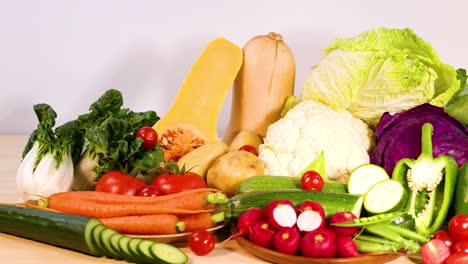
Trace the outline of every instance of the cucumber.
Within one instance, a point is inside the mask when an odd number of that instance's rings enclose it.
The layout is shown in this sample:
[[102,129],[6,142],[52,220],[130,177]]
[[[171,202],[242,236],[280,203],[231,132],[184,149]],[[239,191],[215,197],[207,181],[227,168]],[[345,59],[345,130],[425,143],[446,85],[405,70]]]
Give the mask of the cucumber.
[[359,166],[352,171],[348,180],[348,192],[351,194],[363,195],[375,184],[381,181],[391,179],[385,169],[377,165],[373,164],[364,164]]
[[0,232],[18,236],[77,251],[96,256],[104,256],[116,259],[123,259],[139,263],[162,263],[181,264],[186,263],[188,259],[186,254],[178,248],[171,245],[142,239],[134,239],[121,234],[114,230],[106,227],[98,219],[81,216],[16,206],[8,205],[0,205]]
[[407,194],[404,186],[400,182],[390,179],[388,180],[381,181],[375,184],[368,190],[364,196],[364,209],[368,212],[372,214],[380,214],[400,210],[406,204],[407,200]]
[[[246,193],[256,191],[266,191],[286,189],[301,189],[301,181],[299,177],[287,176],[258,175],[246,179],[242,181],[239,185],[237,189],[237,194]],[[326,180],[324,183],[323,191],[342,193],[346,193],[347,189],[346,184]]]
[[280,190],[257,192],[250,192],[236,195],[230,198],[228,203],[220,204],[220,206],[224,212],[226,218],[236,219],[239,218],[242,213],[252,207],[259,207],[264,208],[270,201],[280,199],[285,199],[289,200],[297,206],[301,203],[307,200],[311,200],[319,203],[323,206],[327,218],[333,214],[340,211],[351,211],[359,218],[362,206],[362,197],[357,195],[353,195],[345,193],[338,193],[319,191],[312,191],[294,190]]
[[94,245],[90,246],[92,239],[91,231],[96,225],[96,221],[101,222],[95,219],[92,222],[90,218],[82,216],[59,213],[43,210],[7,205],[0,205],[0,232],[27,238],[34,240],[69,249],[71,249],[91,255],[99,255]]

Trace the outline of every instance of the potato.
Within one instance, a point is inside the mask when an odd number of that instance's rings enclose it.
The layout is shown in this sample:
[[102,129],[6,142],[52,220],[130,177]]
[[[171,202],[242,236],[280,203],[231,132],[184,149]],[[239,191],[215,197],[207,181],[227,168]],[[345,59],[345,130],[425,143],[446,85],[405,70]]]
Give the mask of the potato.
[[224,193],[229,197],[234,196],[241,181],[247,178],[257,175],[264,175],[264,165],[263,161],[253,154],[245,151],[231,151],[215,160],[214,162],[207,172],[207,186],[218,189]]

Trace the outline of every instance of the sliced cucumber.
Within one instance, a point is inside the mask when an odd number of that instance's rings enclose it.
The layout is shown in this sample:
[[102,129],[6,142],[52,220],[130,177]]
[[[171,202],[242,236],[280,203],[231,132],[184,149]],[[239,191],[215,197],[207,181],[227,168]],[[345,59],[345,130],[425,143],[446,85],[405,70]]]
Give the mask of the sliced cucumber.
[[185,263],[189,260],[188,259],[187,255],[183,253],[183,251],[178,250],[174,250],[174,247],[170,245],[163,243],[153,243],[151,246],[150,252],[155,258],[164,263],[181,264]]
[[102,256],[102,254],[98,249],[94,240],[93,231],[93,229],[97,227],[98,226],[102,226],[102,222],[96,219],[92,218],[93,219],[90,219],[87,225],[86,224],[84,235],[86,243],[88,246],[91,252],[96,256]]
[[363,195],[375,184],[381,181],[391,179],[385,169],[377,165],[373,164],[363,164],[352,171],[349,178],[347,187],[350,194]]
[[375,184],[370,188],[364,196],[364,207],[366,211],[372,214],[379,214],[398,210],[402,208],[406,203],[406,197],[407,197],[405,189],[401,183],[397,181],[389,179],[389,180],[382,181]]
[[110,257],[111,257],[115,259],[120,259],[122,258],[118,251],[116,251],[113,247],[111,243],[111,237],[115,234],[119,234],[118,232],[112,229],[110,229],[106,227],[101,233],[101,237],[100,238],[103,246],[110,254],[109,258]]

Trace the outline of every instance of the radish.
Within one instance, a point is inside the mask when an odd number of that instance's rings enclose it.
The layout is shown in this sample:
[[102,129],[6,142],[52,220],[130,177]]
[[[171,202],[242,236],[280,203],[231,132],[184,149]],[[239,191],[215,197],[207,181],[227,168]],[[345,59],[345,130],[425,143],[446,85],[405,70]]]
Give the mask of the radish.
[[321,216],[319,212],[311,210],[307,210],[300,213],[297,218],[297,222],[296,224],[300,231],[307,232],[313,231],[324,227],[325,219]]
[[262,209],[258,207],[254,207],[245,211],[239,218],[237,222],[237,228],[238,232],[237,233],[232,235],[222,242],[221,241],[221,245],[230,240],[238,237],[241,236],[249,237],[252,226],[256,223],[262,220],[265,220],[265,215],[263,209]]
[[267,221],[276,229],[279,229],[283,227],[293,227],[296,223],[297,217],[296,210],[294,205],[291,201],[283,199],[284,200],[274,200],[268,203],[265,209],[265,213]]
[[302,255],[309,257],[320,258],[330,258],[334,256],[336,252],[336,244],[335,239],[333,233],[328,230],[324,228],[324,229],[317,230],[309,232],[304,235],[301,240],[300,250]]
[[332,224],[337,223],[352,221],[358,218],[351,212],[347,211],[341,211],[343,212],[338,212],[332,215],[329,220],[330,228],[332,230],[338,235],[345,236],[352,236],[358,231],[358,227],[341,227],[335,226]]
[[254,224],[250,232],[249,238],[254,244],[267,248],[271,248],[272,244],[273,236],[276,231],[267,221],[263,220],[260,221]]
[[349,237],[345,236],[338,236],[336,240],[336,257],[345,257],[343,258],[352,257],[358,255],[358,251],[357,246],[353,239]]
[[278,251],[287,254],[295,255],[298,250],[300,245],[301,236],[298,230],[294,227],[284,227],[286,228],[282,228],[275,233],[273,237],[273,248]]
[[325,218],[325,211],[321,204],[320,204],[314,201],[308,200],[303,202],[298,206],[298,214],[302,213],[304,211],[308,210],[312,210],[317,212],[321,215],[324,220]]

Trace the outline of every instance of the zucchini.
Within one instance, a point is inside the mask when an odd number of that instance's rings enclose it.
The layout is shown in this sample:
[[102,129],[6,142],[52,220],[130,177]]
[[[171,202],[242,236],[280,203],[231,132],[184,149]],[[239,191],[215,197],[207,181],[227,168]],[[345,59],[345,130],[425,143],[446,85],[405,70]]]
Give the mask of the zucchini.
[[0,205],[0,233],[5,233],[30,239],[73,250],[95,256],[104,256],[116,259],[123,259],[140,263],[161,263],[182,264],[187,262],[188,258],[186,254],[178,248],[171,245],[142,239],[134,239],[121,234],[114,230],[106,227],[98,219],[81,216],[16,206],[10,205]]
[[[299,177],[287,176],[258,175],[246,179],[242,181],[239,185],[237,189],[237,194],[246,193],[256,191],[266,191],[286,189],[301,189],[301,181]],[[347,193],[347,188],[346,184],[341,183],[327,180],[325,180],[324,185],[322,191],[342,193]]]
[[236,219],[239,218],[242,213],[252,207],[259,207],[264,208],[270,201],[280,199],[286,199],[291,201],[296,206],[305,201],[310,200],[320,203],[323,207],[327,218],[336,212],[345,211],[350,211],[359,218],[362,206],[362,197],[357,195],[353,195],[345,193],[338,193],[319,191],[312,191],[294,190],[280,190],[257,192],[250,192],[236,195],[230,198],[228,203],[220,204],[221,206],[226,218]]

